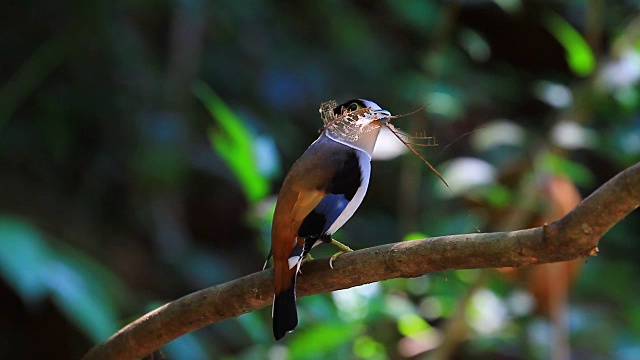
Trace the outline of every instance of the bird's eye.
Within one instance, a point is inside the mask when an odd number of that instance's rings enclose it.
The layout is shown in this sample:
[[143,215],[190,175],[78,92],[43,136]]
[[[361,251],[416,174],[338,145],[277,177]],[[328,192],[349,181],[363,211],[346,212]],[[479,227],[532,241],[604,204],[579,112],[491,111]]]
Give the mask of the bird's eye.
[[359,106],[357,103],[354,102],[352,103],[347,107],[347,111],[352,112],[358,110]]

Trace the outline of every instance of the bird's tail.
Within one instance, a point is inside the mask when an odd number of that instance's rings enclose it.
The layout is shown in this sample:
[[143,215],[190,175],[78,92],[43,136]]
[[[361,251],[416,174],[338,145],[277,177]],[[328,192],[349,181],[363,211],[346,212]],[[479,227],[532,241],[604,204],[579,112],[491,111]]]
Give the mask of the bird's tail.
[[279,340],[286,335],[286,333],[293,331],[298,324],[298,320],[296,306],[296,302],[295,285],[297,274],[293,275],[291,283],[291,286],[277,294],[274,297],[272,313],[273,321],[273,330],[275,339]]
[[296,307],[296,279],[303,257],[308,251],[306,241],[303,247],[296,244],[287,258],[283,259],[274,255],[274,277],[275,293],[272,311],[274,337],[278,341],[289,332],[293,331],[298,323],[298,319]]

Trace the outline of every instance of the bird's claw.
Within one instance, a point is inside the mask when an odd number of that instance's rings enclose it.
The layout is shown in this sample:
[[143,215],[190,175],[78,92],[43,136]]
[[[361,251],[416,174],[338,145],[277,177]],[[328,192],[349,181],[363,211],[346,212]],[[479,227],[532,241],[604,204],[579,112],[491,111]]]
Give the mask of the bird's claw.
[[337,257],[345,253],[352,252],[353,250],[349,247],[341,243],[336,240],[332,239],[331,243],[336,246],[340,249],[340,251],[333,255],[330,259],[329,264],[331,269],[335,269],[333,267],[333,263]]
[[[313,258],[310,253],[307,253],[301,261],[300,259],[300,265],[304,264],[303,263],[308,261],[313,260]],[[301,266],[298,269],[298,273],[302,275]]]

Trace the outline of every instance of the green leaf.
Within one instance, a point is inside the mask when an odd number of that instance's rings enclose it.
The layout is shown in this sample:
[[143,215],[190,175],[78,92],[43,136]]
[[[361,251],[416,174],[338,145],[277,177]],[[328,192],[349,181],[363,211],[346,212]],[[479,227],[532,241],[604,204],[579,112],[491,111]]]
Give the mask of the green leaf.
[[318,358],[322,359],[327,358],[326,354],[336,350],[341,346],[351,341],[356,334],[359,326],[357,323],[351,323],[335,322],[333,323],[322,323],[303,330],[299,330],[292,336],[292,340],[289,344],[289,356],[291,359],[314,358]]
[[576,185],[583,186],[591,186],[594,184],[595,180],[594,176],[590,170],[581,164],[577,163],[565,158],[549,153],[545,154],[539,160],[538,167],[542,170],[552,174],[565,176],[571,179]]
[[385,348],[383,344],[374,340],[368,336],[361,336],[356,338],[353,345],[353,353],[360,358],[365,359],[375,360],[380,359],[387,359]]
[[246,197],[254,203],[264,198],[269,192],[268,180],[259,172],[254,153],[254,134],[247,128],[238,115],[231,110],[213,91],[209,86],[202,82],[197,82],[193,88],[193,94],[206,106],[217,126],[209,128],[209,138],[214,149],[232,171],[241,185]]
[[0,220],[0,274],[25,302],[32,303],[39,301],[49,292],[46,280],[49,265],[54,255],[41,234],[29,224],[16,218],[2,216]]
[[428,238],[429,236],[425,234],[420,232],[415,231],[413,232],[408,233],[403,237],[402,241],[408,241],[422,239]]
[[114,333],[118,328],[117,315],[115,308],[109,297],[102,296],[107,292],[104,287],[108,284],[94,284],[95,279],[91,273],[82,273],[85,269],[74,266],[73,261],[61,257],[58,261],[52,262],[47,279],[49,283],[52,296],[55,303],[65,314],[69,318],[93,340],[99,342],[104,340]]
[[489,184],[486,188],[485,196],[491,206],[498,209],[502,209],[506,207],[511,204],[512,196],[511,191],[505,186],[498,184]]
[[114,300],[123,296],[124,289],[116,277],[87,257],[71,249],[53,249],[40,231],[25,221],[9,217],[0,217],[0,273],[26,303],[34,303],[41,300],[46,296],[50,296],[61,311],[86,334],[95,342],[103,341],[118,329],[118,317]]
[[430,326],[424,319],[419,316],[415,314],[404,314],[398,321],[398,328],[399,332],[405,336],[412,336],[430,328]]
[[564,48],[566,52],[567,61],[569,66],[574,73],[580,76],[586,76],[591,74],[594,70],[596,65],[596,61],[593,53],[587,42],[578,31],[571,26],[568,22],[558,15],[554,13],[550,13],[546,19],[545,24],[547,28],[556,39]]

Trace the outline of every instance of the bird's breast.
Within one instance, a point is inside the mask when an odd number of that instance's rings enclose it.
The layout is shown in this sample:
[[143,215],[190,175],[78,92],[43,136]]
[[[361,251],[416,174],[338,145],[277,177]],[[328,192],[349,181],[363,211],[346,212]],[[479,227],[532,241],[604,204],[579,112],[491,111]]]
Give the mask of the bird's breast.
[[357,161],[357,170],[355,169],[356,165],[354,165],[354,169],[353,171],[358,173],[359,180],[356,188],[354,183],[350,190],[353,191],[353,195],[342,212],[329,228],[327,234],[331,235],[344,225],[353,215],[364,199],[369,184],[371,168],[371,164],[370,157],[364,151],[353,149],[355,157]]

